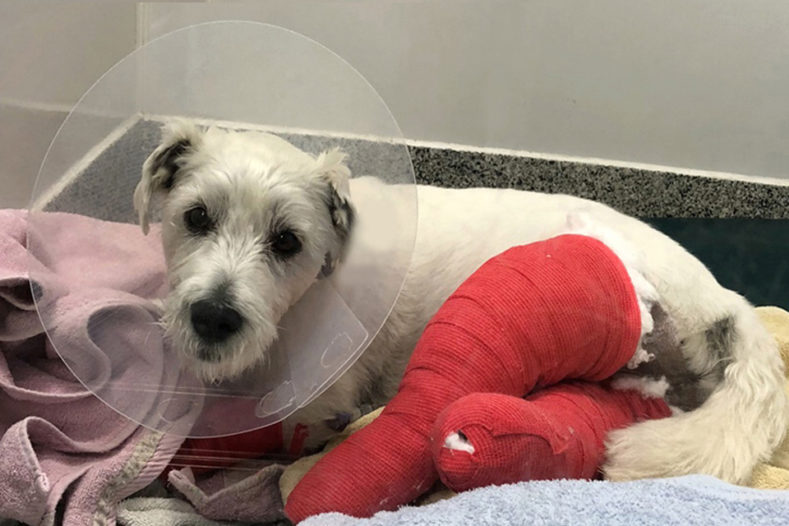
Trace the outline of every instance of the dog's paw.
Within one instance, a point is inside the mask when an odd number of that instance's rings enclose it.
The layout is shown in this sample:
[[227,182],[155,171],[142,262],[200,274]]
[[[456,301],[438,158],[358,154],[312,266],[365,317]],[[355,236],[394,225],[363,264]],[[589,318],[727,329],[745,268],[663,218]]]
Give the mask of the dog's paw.
[[606,479],[614,481],[625,481],[646,478],[655,478],[671,476],[676,468],[671,466],[671,460],[666,458],[666,454],[654,441],[659,430],[644,424],[652,424],[657,422],[644,422],[625,429],[613,431],[608,435],[606,443],[606,460],[602,468],[603,473]]
[[697,426],[691,418],[693,413],[681,413],[668,418],[643,422],[627,428],[610,432],[606,442],[606,460],[601,470],[607,480],[624,481],[648,478],[662,478],[694,474],[710,475],[731,483],[739,484],[747,480],[753,467],[749,459],[753,457],[746,444],[741,448],[733,448],[740,454],[740,458],[729,456],[730,451],[720,447],[715,438],[726,434],[719,426]]

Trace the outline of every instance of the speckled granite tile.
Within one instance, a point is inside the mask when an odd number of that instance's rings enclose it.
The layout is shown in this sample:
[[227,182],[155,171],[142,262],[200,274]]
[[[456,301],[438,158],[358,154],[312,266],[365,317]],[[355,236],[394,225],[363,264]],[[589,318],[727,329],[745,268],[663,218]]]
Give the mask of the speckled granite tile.
[[[779,219],[789,218],[789,187],[784,187],[608,166],[422,147],[409,147],[417,183],[459,188],[481,186],[523,189],[543,192],[572,194],[606,203],[628,214],[640,217],[750,218]],[[74,182],[68,186],[47,206],[48,210],[76,211],[79,203],[91,203],[93,216],[132,222],[135,217],[130,197],[145,158],[155,147],[160,137],[158,122],[140,121],[96,158]],[[408,169],[406,147],[361,140],[284,134],[286,139],[308,152],[315,153],[332,146],[339,146],[349,154],[349,165],[354,174],[384,173],[402,176],[391,171]]]
[[789,187],[785,187],[635,169],[482,153],[412,147],[411,154],[418,182],[460,188],[478,186],[522,189],[553,193],[566,193],[606,203],[628,214],[640,217],[726,217],[782,219],[789,218]]

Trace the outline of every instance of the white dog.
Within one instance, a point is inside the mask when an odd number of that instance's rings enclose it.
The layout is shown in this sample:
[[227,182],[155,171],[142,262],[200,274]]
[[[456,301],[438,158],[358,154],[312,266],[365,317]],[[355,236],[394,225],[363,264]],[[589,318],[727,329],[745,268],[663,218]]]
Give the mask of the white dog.
[[[383,328],[354,366],[324,393],[286,421],[310,424],[309,445],[317,446],[333,432],[328,423],[341,413],[353,414],[362,403],[383,404],[394,394],[415,343],[431,316],[460,283],[489,258],[512,246],[529,243],[568,230],[568,218],[580,217],[622,256],[641,297],[645,334],[659,321],[675,330],[679,358],[672,371],[663,371],[661,395],[668,388],[678,409],[671,418],[644,422],[609,435],[605,475],[613,480],[705,473],[739,484],[746,481],[756,463],[767,459],[783,437],[787,418],[783,368],[775,343],[760,323],[752,307],[742,297],[720,286],[706,268],[675,242],[641,222],[597,203],[569,196],[496,189],[454,190],[420,186],[418,190],[418,236],[404,287]],[[162,198],[162,233],[171,291],[165,302],[163,319],[169,337],[181,352],[185,365],[206,379],[231,378],[263,360],[277,333],[277,322],[317,278],[329,274],[340,261],[352,229],[364,227],[365,209],[351,198],[376,190],[374,178],[351,178],[342,153],[333,150],[314,157],[271,134],[206,129],[182,121],[166,127],[161,145],[147,159],[133,200],[146,233],[154,195]],[[631,365],[638,365],[645,357],[642,350]]]

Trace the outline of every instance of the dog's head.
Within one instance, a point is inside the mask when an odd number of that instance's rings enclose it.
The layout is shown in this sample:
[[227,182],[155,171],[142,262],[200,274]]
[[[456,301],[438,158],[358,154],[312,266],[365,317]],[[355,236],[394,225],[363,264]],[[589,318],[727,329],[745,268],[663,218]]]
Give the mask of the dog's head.
[[133,199],[143,231],[147,233],[153,201],[161,200],[162,235],[170,288],[162,318],[168,339],[181,354],[185,365],[206,380],[230,379],[262,360],[276,337],[278,322],[288,308],[298,300],[316,279],[330,274],[341,257],[351,230],[354,216],[349,197],[349,172],[342,153],[334,149],[313,157],[280,138],[266,133],[228,131],[215,128],[203,129],[189,122],[176,122],[165,127],[162,142],[146,160]]

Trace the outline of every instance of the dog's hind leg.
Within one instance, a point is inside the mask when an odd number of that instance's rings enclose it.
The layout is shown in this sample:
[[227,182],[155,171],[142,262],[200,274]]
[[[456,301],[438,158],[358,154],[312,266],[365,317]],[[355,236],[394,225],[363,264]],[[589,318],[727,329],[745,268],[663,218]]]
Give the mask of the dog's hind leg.
[[692,371],[702,376],[716,370],[717,385],[704,403],[695,410],[677,413],[667,419],[644,422],[610,434],[607,441],[607,460],[603,470],[607,478],[614,480],[675,476],[694,473],[708,474],[733,483],[747,483],[755,464],[767,459],[783,438],[787,424],[787,401],[784,387],[785,381],[783,365],[774,340],[761,323],[755,311],[743,298],[719,286],[720,290],[715,298],[705,297],[720,302],[706,306],[705,318],[719,310],[716,321],[706,323],[700,331],[687,334],[683,339],[683,352]]
[[677,243],[641,222],[603,207],[590,209],[591,224],[614,228],[626,245],[616,249],[627,265],[645,278],[656,290],[658,303],[667,313],[676,327],[688,373],[706,383],[703,389],[711,394],[698,408],[686,412],[678,411],[668,418],[643,422],[609,434],[604,474],[613,480],[676,476],[695,473],[711,475],[733,483],[746,483],[757,463],[768,459],[783,438],[789,421],[789,403],[785,389],[784,367],[775,341],[762,324],[755,310],[744,298],[720,285],[706,267]]

